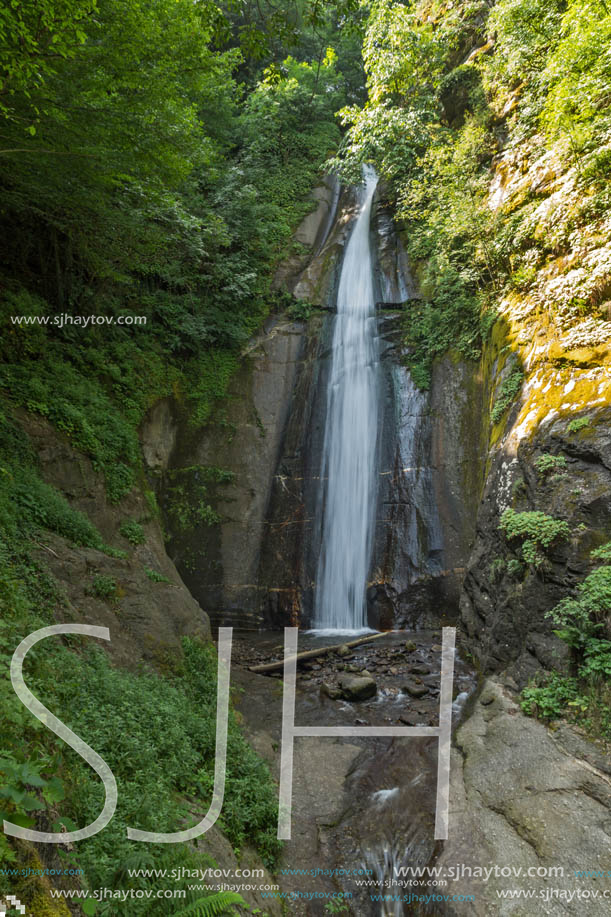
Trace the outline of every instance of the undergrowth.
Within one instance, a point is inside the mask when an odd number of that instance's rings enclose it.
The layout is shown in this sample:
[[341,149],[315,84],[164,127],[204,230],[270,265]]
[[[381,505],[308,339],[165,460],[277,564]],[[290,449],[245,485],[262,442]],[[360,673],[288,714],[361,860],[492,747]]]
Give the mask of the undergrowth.
[[611,559],[611,541],[591,553],[592,560],[604,563],[595,569],[579,584],[574,597],[565,597],[547,615],[556,626],[554,633],[571,648],[575,674],[571,676],[558,673],[546,673],[534,680],[522,693],[522,707],[525,712],[549,720],[565,717],[578,723],[591,733],[611,742],[611,640],[608,635],[608,623],[611,618],[611,567],[608,563]]
[[[29,652],[24,671],[26,682],[35,695],[105,759],[118,780],[118,808],[109,825],[95,836],[76,844],[73,851],[59,853],[64,865],[85,870],[81,887],[163,887],[163,879],[128,878],[126,869],[143,865],[194,868],[206,861],[188,845],[142,845],[127,839],[126,826],[167,833],[198,823],[211,801],[214,769],[216,717],[216,655],[213,646],[185,638],[182,659],[165,678],[145,670],[135,673],[114,669],[103,651],[90,638],[70,637],[46,639]],[[26,553],[0,542],[0,658],[2,662],[0,693],[5,721],[0,765],[6,781],[0,804],[7,819],[43,830],[71,830],[95,820],[103,805],[103,786],[83,760],[60,742],[22,706],[12,689],[8,675],[9,658],[21,639],[52,620],[52,610],[61,599],[53,579]],[[238,854],[245,842],[255,847],[266,864],[272,867],[281,847],[276,837],[277,799],[269,771],[246,742],[230,712],[225,800],[218,824]],[[121,914],[138,915],[174,914],[168,903],[134,900],[121,905]],[[0,862],[19,863],[24,851],[2,834],[0,841]]]

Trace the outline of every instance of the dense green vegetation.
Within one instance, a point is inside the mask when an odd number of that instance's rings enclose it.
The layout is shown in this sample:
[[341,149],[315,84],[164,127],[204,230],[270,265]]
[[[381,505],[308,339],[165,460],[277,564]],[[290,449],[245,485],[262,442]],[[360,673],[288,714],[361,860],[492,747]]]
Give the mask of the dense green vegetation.
[[[138,468],[137,426],[152,400],[169,393],[189,400],[193,423],[206,421],[224,394],[241,345],[282,298],[272,288],[274,266],[287,251],[292,230],[311,205],[309,195],[324,162],[340,141],[334,111],[356,94],[362,81],[356,62],[359,41],[336,28],[353,3],[271,5],[151,0],[143,5],[126,0],[54,4],[49,0],[47,13],[38,18],[38,4],[30,2],[2,12],[0,175],[2,251],[0,265],[1,388],[10,404],[22,405],[47,418],[104,472],[111,500],[118,501],[132,487]],[[331,40],[344,52],[347,66],[343,70]],[[31,323],[15,324],[14,316],[28,316]],[[24,65],[24,40],[30,49],[28,66]]]
[[[215,420],[245,342],[270,312],[287,305],[272,283],[276,264],[291,252],[291,232],[312,205],[310,192],[340,140],[336,109],[364,97],[359,30],[362,14],[355,0],[282,2],[157,0],[25,0],[0,9],[0,578],[3,714],[2,805],[8,816],[25,824],[85,824],[100,810],[101,788],[89,769],[25,711],[11,690],[5,665],[20,639],[52,618],[64,600],[56,583],[33,556],[32,548],[50,530],[71,543],[123,558],[145,540],[142,518],[124,518],[117,547],[108,547],[94,525],[41,478],[38,459],[18,420],[21,408],[46,420],[85,455],[104,479],[109,500],[117,505],[142,477],[138,427],[148,407],[163,395],[174,395],[194,425]],[[131,887],[127,866],[201,866],[207,859],[185,844],[155,850],[126,841],[126,824],[164,831],[196,819],[210,798],[214,750],[216,662],[206,647],[191,642],[163,673],[121,673],[110,666],[102,652],[79,640],[52,641],[33,651],[27,675],[34,691],[109,762],[119,782],[119,808],[108,829],[59,858],[84,870],[81,887]],[[266,768],[248,747],[231,718],[228,782],[220,826],[237,852],[247,841],[270,866],[277,856],[275,791]],[[204,498],[206,483],[227,480],[221,468],[197,472],[198,498],[192,506],[182,478],[169,483],[177,491],[172,511],[184,525],[211,512]],[[121,584],[108,573],[92,573],[83,590],[118,611]],[[14,890],[35,914],[55,913],[39,881],[17,883]],[[1,863],[39,865],[35,850],[0,836]],[[179,913],[175,902],[122,904],[121,914]],[[238,898],[229,896],[182,907],[192,914],[227,912]],[[153,584],[169,580],[149,566],[143,570]],[[164,880],[141,880],[144,888]]]
[[611,612],[611,542],[592,552],[591,558],[603,564],[594,569],[579,585],[575,596],[563,599],[547,615],[557,627],[555,633],[571,648],[575,673],[571,676],[554,673],[546,674],[524,689],[522,706],[525,711],[551,720],[563,716],[574,719],[590,731],[611,741],[611,642],[608,638],[608,622]]
[[525,563],[538,567],[544,563],[545,557],[544,552],[555,542],[569,537],[570,530],[566,521],[555,518],[540,511],[533,511],[517,512],[510,507],[503,512],[500,521],[500,527],[509,541],[519,541],[521,556]]
[[[164,888],[164,879],[130,879],[127,868],[201,866],[203,858],[187,845],[144,846],[126,839],[126,825],[157,831],[175,831],[200,819],[212,796],[216,718],[216,658],[211,646],[185,640],[183,660],[176,662],[173,672],[162,677],[146,671],[136,674],[112,669],[105,654],[86,638],[49,640],[32,650],[25,670],[26,681],[35,694],[108,762],[116,777],[120,793],[117,811],[108,827],[70,852],[59,852],[60,866],[84,869],[81,888],[119,887]],[[1,657],[5,665],[0,682],[3,714],[3,746],[0,758],[3,788],[0,792],[2,816],[27,827],[35,824],[45,830],[73,829],[93,821],[103,806],[103,786],[82,759],[56,741],[51,732],[27,712],[12,690],[6,665],[20,639],[52,620],[52,611],[59,598],[54,580],[24,552],[17,554],[3,546],[0,558]],[[267,768],[246,743],[230,714],[225,800],[219,824],[237,851],[247,842],[257,848],[267,865],[273,865],[280,846],[276,838],[277,798]],[[1,865],[22,866],[28,859],[28,845],[10,843],[4,834],[0,835]],[[172,900],[157,904],[135,899],[121,914],[174,914]],[[42,897],[34,912],[44,914],[43,897],[35,882],[22,880],[22,899],[28,903]]]
[[[368,91],[367,104],[346,106],[340,115],[347,129],[335,165],[348,177],[356,176],[361,160],[373,163],[384,180],[400,221],[424,301],[416,303],[405,314],[405,339],[411,349],[409,363],[418,385],[428,387],[433,360],[452,346],[467,358],[476,356],[495,319],[495,305],[503,291],[528,290],[538,267],[569,250],[572,231],[608,212],[611,165],[611,124],[608,101],[611,88],[611,62],[599,49],[611,27],[611,13],[601,0],[572,0],[549,4],[538,0],[503,0],[447,4],[441,0],[419,0],[413,4],[381,0],[369,4],[363,51]],[[492,159],[500,151],[528,138],[533,152],[555,149],[567,168],[577,166],[580,196],[571,212],[543,237],[531,218],[539,200],[529,195],[496,210],[488,206]],[[511,389],[495,407],[494,422],[498,422],[519,387],[517,371]],[[593,288],[576,304],[584,311],[594,308],[605,291]]]

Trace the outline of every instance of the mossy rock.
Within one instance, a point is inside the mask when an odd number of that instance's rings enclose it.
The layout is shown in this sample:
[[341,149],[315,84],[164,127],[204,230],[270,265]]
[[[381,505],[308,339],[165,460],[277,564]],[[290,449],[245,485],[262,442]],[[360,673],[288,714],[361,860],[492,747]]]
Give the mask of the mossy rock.
[[[26,908],[26,914],[31,914],[37,917],[71,917],[71,912],[63,898],[51,898],[50,890],[54,887],[47,876],[30,874],[26,876],[16,877],[12,881],[12,887],[8,893],[15,895]],[[18,860],[13,866],[24,870],[43,871],[46,867],[33,846],[27,842],[17,841],[15,845],[18,853]]]

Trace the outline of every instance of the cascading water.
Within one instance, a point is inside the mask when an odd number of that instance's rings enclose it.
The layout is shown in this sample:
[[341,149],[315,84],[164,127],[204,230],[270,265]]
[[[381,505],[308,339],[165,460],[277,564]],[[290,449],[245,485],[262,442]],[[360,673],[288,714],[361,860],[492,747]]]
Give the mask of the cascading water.
[[334,326],[321,475],[324,486],[323,498],[320,503],[322,540],[317,572],[313,624],[315,629],[339,632],[367,629],[365,597],[366,582],[370,564],[376,505],[376,485],[379,361],[369,229],[371,209],[377,178],[372,167],[364,167],[364,184],[360,196],[360,211],[345,251],[337,296],[337,313]]

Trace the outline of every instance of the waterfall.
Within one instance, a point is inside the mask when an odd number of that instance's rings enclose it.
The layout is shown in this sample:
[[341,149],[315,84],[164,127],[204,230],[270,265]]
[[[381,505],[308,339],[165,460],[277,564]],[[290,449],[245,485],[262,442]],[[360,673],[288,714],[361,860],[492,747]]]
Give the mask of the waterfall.
[[345,250],[337,297],[337,314],[334,322],[321,474],[323,497],[320,504],[322,538],[316,581],[313,627],[317,629],[346,632],[367,629],[365,594],[370,563],[376,507],[376,483],[379,365],[369,228],[372,201],[377,182],[374,170],[366,166],[364,170],[364,184],[360,193],[360,211]]

